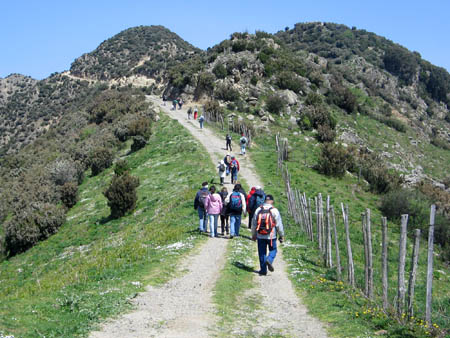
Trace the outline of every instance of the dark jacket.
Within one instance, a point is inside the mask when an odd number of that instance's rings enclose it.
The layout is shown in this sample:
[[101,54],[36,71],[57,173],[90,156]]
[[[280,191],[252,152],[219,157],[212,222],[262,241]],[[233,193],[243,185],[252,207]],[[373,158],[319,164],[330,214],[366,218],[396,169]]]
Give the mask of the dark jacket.
[[248,205],[249,211],[250,212],[253,214],[259,206],[260,205],[256,205],[257,197],[260,196],[264,201],[265,197],[265,194],[263,190],[261,189],[257,189],[251,197],[250,197]]
[[194,208],[196,211],[199,207],[203,209],[204,209],[204,205],[199,201],[200,193],[203,191],[207,191],[209,195],[209,191],[208,188],[201,188],[196,194],[194,201]]
[[222,209],[221,215],[225,215],[224,216],[228,215],[227,208],[225,205],[225,200],[228,195],[228,192],[222,191],[220,191],[219,194],[221,196],[222,202],[224,206]]

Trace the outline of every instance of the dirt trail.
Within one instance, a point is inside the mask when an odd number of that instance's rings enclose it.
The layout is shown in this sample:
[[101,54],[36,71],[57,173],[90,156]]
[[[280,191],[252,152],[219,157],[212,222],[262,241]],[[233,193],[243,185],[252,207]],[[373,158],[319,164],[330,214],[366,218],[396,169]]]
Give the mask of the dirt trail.
[[[199,252],[183,261],[181,265],[189,268],[189,272],[159,288],[149,287],[146,292],[140,294],[135,298],[136,310],[116,320],[105,324],[100,332],[93,332],[90,337],[203,337],[214,336],[215,311],[212,301],[212,291],[225,262],[225,254],[228,241],[220,238],[213,238],[201,247]],[[287,267],[280,247],[274,266],[276,271],[264,277],[255,276],[259,287],[254,290],[261,299],[264,309],[262,313],[264,318],[255,321],[261,328],[254,331],[263,333],[272,330],[288,337],[327,337],[322,324],[316,319],[308,315],[306,307],[299,300],[287,275]],[[208,128],[200,129],[197,121],[187,119],[186,109],[170,111],[171,103],[164,106],[159,98],[152,96],[151,100],[171,117],[177,120],[191,132],[194,137],[204,145],[215,164],[225,156],[225,141],[218,137]],[[242,166],[239,176],[247,182],[249,186],[262,185],[248,157],[240,156],[238,146],[233,144],[234,153]],[[226,183],[230,192],[231,185]]]

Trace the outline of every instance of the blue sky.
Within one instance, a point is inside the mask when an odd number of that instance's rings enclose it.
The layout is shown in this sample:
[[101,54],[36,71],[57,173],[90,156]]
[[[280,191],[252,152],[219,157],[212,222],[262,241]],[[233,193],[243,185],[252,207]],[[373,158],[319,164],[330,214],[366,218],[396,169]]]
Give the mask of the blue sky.
[[140,25],[164,25],[195,46],[205,49],[229,37],[232,32],[248,30],[252,34],[256,29],[273,33],[287,26],[291,27],[298,22],[325,21],[345,24],[376,33],[419,53],[432,63],[450,70],[450,0],[407,1],[401,0],[355,1],[317,0],[277,1],[259,0],[199,1],[101,0],[67,0],[15,1],[1,0],[0,5],[0,78],[13,73],[19,73],[39,79],[45,78],[53,72],[59,72],[69,69],[74,59],[96,48],[101,42],[127,28]]

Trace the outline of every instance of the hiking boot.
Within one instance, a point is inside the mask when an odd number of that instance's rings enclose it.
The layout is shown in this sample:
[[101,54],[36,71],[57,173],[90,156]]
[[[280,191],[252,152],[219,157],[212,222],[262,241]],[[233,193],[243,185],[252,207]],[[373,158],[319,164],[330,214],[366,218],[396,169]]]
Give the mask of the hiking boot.
[[231,239],[235,236],[232,235],[230,235],[230,239]]
[[267,260],[266,263],[267,266],[269,271],[272,272],[274,271],[273,265]]
[[267,275],[267,271],[266,273],[264,273],[260,271],[258,271],[259,276],[266,276]]

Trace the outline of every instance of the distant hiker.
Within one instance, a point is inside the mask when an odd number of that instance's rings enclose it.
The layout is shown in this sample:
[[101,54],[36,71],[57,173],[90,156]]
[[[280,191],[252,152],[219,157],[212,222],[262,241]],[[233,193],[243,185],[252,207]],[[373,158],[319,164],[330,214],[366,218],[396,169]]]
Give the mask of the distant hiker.
[[198,110],[196,106],[194,109],[194,120],[196,120],[198,115]]
[[190,108],[187,110],[188,119],[189,121],[192,117],[192,113],[193,113],[192,107],[188,107]]
[[226,166],[226,175],[228,176],[230,174],[231,168],[231,157],[229,153],[227,153],[227,154],[224,158],[224,160],[223,160]]
[[229,234],[229,215],[227,211],[227,207],[225,207],[225,201],[228,195],[228,191],[226,187],[223,187],[219,193],[221,197],[223,205],[222,211],[221,211],[220,215],[221,231],[221,235],[225,235],[225,230],[227,235]]
[[235,236],[239,236],[239,232],[241,223],[242,214],[246,215],[246,211],[245,196],[239,192],[242,188],[240,184],[236,184],[233,189],[233,191],[227,197],[225,201],[227,206],[227,211],[230,215],[230,238],[233,238]]
[[205,209],[205,201],[206,199],[209,195],[208,186],[208,182],[202,182],[202,187],[197,193],[194,200],[194,209],[198,211],[199,221],[199,231],[202,232],[206,232],[208,223],[206,210]]
[[224,186],[223,185],[224,183],[224,179],[226,175],[226,168],[225,164],[223,160],[221,160],[217,166],[220,179],[220,185]]
[[[252,218],[257,208],[263,205],[265,202],[266,195],[260,186],[255,186],[255,191],[249,199],[248,202],[248,213]],[[251,228],[251,224],[250,222],[250,226]]]
[[248,140],[245,136],[243,132],[242,134],[242,137],[240,139],[241,151],[241,155],[245,155],[246,151],[246,146],[248,142]]
[[178,102],[175,98],[172,103],[173,105],[173,106],[172,110],[176,110],[177,104]]
[[248,228],[251,228],[252,217],[252,213],[250,211],[249,205],[249,201],[252,196],[256,190],[256,187],[252,187],[248,194],[246,198],[246,203],[247,209],[249,216]]
[[200,129],[203,129],[203,124],[205,120],[204,115],[203,117],[203,113],[199,118],[199,120],[198,120],[200,125]]
[[[274,200],[272,195],[267,195],[264,204],[256,209],[253,219],[252,226],[252,240],[257,241],[258,247],[258,252],[260,264],[260,270],[258,273],[261,275],[267,275],[267,267],[272,273],[274,270],[273,263],[277,253],[277,236],[281,243],[284,239],[284,231],[280,213],[277,208],[273,208]],[[269,248],[269,253],[267,256],[267,248]]]
[[227,134],[226,137],[226,148],[227,152],[228,150],[232,151],[232,147],[231,143],[232,139],[231,135]]
[[184,102],[181,97],[179,100],[178,98],[178,104],[180,111],[182,108],[182,104],[183,106]]
[[209,218],[210,230],[210,237],[217,237],[218,218],[221,213],[223,206],[222,199],[220,195],[216,191],[215,186],[211,186],[210,190],[210,194],[206,197],[205,202],[205,209],[207,213]]
[[231,183],[234,184],[237,182],[238,174],[240,167],[239,163],[235,157],[233,155],[231,158],[230,169],[231,167],[231,174],[232,178],[231,179]]
[[164,106],[166,106],[166,95],[162,95],[163,105]]

